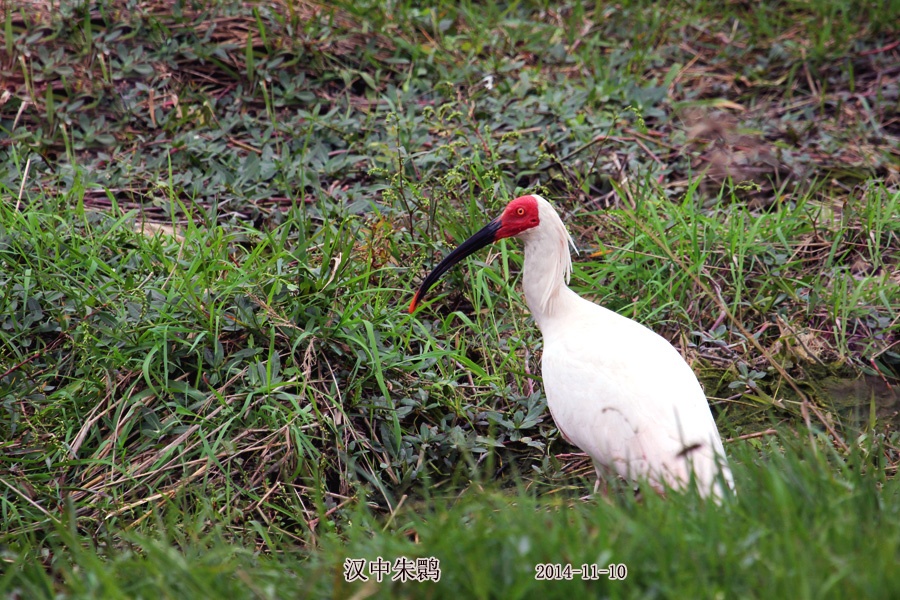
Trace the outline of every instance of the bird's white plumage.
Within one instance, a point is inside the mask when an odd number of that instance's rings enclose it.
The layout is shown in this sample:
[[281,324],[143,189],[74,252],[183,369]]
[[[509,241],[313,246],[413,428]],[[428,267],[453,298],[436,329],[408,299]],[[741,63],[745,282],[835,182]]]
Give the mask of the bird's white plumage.
[[721,480],[733,489],[733,482],[720,437],[704,393],[692,370],[669,342],[643,325],[581,298],[566,286],[571,269],[570,236],[558,215],[546,199],[535,195],[541,223],[517,235],[525,242],[524,288],[526,301],[544,337],[542,372],[550,412],[563,436],[588,454],[598,468],[613,468],[621,477],[648,480],[656,489],[685,487],[693,476],[702,495],[722,496]]

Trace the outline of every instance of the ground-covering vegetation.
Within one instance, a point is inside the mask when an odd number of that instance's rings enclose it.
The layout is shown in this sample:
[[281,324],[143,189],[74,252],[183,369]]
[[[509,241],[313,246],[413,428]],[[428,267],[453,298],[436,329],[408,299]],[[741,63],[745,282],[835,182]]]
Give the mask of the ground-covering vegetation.
[[[900,3],[843,1],[546,3],[278,2],[0,2],[0,590],[12,597],[457,597],[550,597],[586,593],[614,597],[895,597],[900,586],[900,495],[897,484],[900,337]],[[586,297],[647,324],[679,346],[705,385],[735,470],[739,495],[718,507],[688,494],[638,498],[615,481],[608,499],[580,500],[592,487],[589,462],[561,439],[549,416],[538,376],[541,345],[517,287],[522,258],[517,242],[503,242],[453,272],[416,316],[405,312],[412,291],[431,265],[517,195],[535,189],[557,203],[579,246],[571,287]],[[344,560],[439,558],[441,582],[346,582]],[[535,581],[535,564],[627,564],[624,581]]]

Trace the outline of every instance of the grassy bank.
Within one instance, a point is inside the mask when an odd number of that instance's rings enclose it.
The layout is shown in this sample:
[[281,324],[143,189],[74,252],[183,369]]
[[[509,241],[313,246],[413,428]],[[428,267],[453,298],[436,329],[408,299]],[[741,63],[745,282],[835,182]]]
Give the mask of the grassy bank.
[[[266,540],[279,551],[258,553],[252,545],[237,545],[221,526],[222,518],[207,505],[193,519],[156,519],[144,533],[124,531],[111,540],[87,541],[68,519],[32,546],[32,553],[6,554],[10,568],[0,582],[17,597],[51,597],[51,590],[65,590],[67,597],[216,597],[249,598],[306,597],[441,598],[570,598],[573,594],[615,598],[740,596],[749,598],[794,597],[803,598],[894,597],[900,585],[895,565],[900,551],[900,489],[880,444],[863,441],[846,456],[834,453],[826,436],[812,444],[789,435],[758,443],[746,442],[729,446],[740,495],[717,508],[688,495],[652,496],[638,502],[623,488],[608,500],[583,501],[556,495],[537,497],[523,488],[509,492],[471,490],[460,496],[437,493],[399,509],[386,519],[361,506],[347,512],[346,526],[320,536],[317,551],[309,555],[290,543]],[[391,581],[391,572],[378,584],[369,562],[405,560],[437,559],[429,573],[440,581]],[[592,581],[560,571],[559,579],[536,580],[535,573],[548,563],[581,570],[583,564],[616,565],[618,580],[600,574]],[[345,581],[346,559],[364,560],[366,581]]]
[[[513,6],[308,3],[178,5],[104,2],[82,6],[2,5],[0,128],[0,555],[5,589],[15,596],[144,594],[282,596],[301,586],[310,595],[443,595],[450,586],[344,586],[339,567],[345,557],[440,556],[444,581],[465,585],[474,597],[534,596],[536,562],[616,561],[628,564],[629,579],[600,588],[610,595],[685,596],[751,589],[754,571],[771,582],[770,596],[799,580],[803,596],[889,595],[896,585],[886,568],[896,557],[897,382],[900,377],[900,132],[896,3],[783,3],[761,6],[629,2],[615,5]],[[654,328],[681,349],[705,385],[743,490],[736,502],[712,511],[688,497],[635,501],[621,488],[610,502],[577,502],[591,485],[589,464],[557,435],[539,383],[540,339],[520,295],[521,251],[508,241],[451,273],[423,312],[406,314],[409,296],[427,269],[516,195],[537,189],[557,204],[579,245],[572,285],[577,292]],[[546,587],[570,595],[575,582]]]

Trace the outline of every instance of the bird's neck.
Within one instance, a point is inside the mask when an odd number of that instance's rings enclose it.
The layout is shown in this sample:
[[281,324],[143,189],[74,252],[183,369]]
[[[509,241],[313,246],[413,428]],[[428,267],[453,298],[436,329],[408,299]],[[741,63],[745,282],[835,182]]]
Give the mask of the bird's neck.
[[563,311],[571,293],[566,283],[571,267],[571,260],[567,237],[542,236],[526,240],[523,285],[526,302],[539,328],[543,331],[548,320]]

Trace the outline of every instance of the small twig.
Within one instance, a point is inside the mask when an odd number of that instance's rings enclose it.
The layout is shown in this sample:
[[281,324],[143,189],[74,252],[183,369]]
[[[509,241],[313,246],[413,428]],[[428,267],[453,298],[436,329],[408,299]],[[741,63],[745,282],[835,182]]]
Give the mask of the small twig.
[[[62,340],[68,338],[68,332],[61,332],[49,345],[34,352],[30,356],[19,363],[11,367],[5,372],[0,375],[0,379],[4,379],[11,374],[42,355],[53,350],[56,346],[60,344]],[[85,319],[89,316],[88,314]]]
[[[327,517],[333,514],[333,513],[347,505],[354,498],[348,498],[348,499],[333,507],[324,513],[323,517]],[[316,527],[320,520],[320,517],[317,517],[307,522],[309,529],[312,530]],[[402,498],[405,499],[406,495]],[[399,509],[399,503],[398,506]]]
[[756,438],[776,434],[778,430],[770,428],[762,431],[746,434],[732,438],[729,438],[724,441],[727,443],[731,443],[736,441]]
[[817,97],[821,97],[821,91],[815,82],[809,69],[808,62],[804,61],[803,66],[804,72],[809,86],[813,96]]
[[14,131],[17,126],[22,114],[27,107],[31,103],[25,100],[20,105],[13,123],[12,127],[9,131]]
[[663,135],[654,130],[649,130],[645,133],[629,128],[625,128],[624,130],[636,139],[632,140],[636,142],[640,139],[654,144],[670,150],[674,152],[679,153],[683,151],[683,149],[667,143],[655,136]]
[[875,357],[870,357],[869,362],[887,388],[889,390],[893,390],[893,387],[880,369],[875,361]]
[[658,164],[664,167],[667,165],[654,153],[650,150],[644,142],[637,138],[633,141],[639,146]]
[[570,55],[574,54],[575,51],[581,44],[590,32],[594,25],[593,21],[588,20],[588,21],[584,23],[581,30],[577,36],[575,41],[568,50],[568,54]]
[[[281,482],[276,481],[274,485],[256,502],[250,506],[249,510],[253,510],[260,509],[262,504],[267,501],[270,496],[276,491],[281,488]],[[259,513],[265,518],[264,512]],[[264,519],[267,521],[268,525],[268,519]]]
[[711,326],[709,330],[710,332],[714,332],[724,321],[727,315],[726,311],[720,311],[720,312],[717,318]]
[[889,43],[884,46],[864,51],[858,53],[859,56],[867,56],[880,53],[887,52],[896,48],[900,45],[900,40],[896,40],[893,42]]
[[526,396],[531,396],[534,392],[534,382],[530,370],[529,361],[530,363],[530,351],[526,346],[525,353],[524,367],[526,378]]
[[807,399],[804,398],[803,402],[809,405],[813,412],[838,444],[846,452],[850,450],[848,446],[837,433],[833,427],[826,419],[818,407]]
[[811,447],[813,448],[814,452],[816,448],[813,433],[811,421],[809,414],[808,404],[806,403],[805,398],[800,407],[801,409],[801,415],[806,425]]
[[633,138],[627,137],[621,137],[604,135],[600,135],[558,159],[559,164],[564,162],[573,156],[578,154],[590,147],[600,142],[611,140],[616,141],[634,141]]
[[262,155],[262,150],[244,142],[239,140],[232,136],[229,136],[229,142],[231,145],[250,152],[253,152],[259,155]]
[[15,208],[17,212],[21,209],[20,208],[25,186],[30,168],[31,160],[30,155],[27,160],[22,179],[17,199],[16,207]]
[[624,193],[631,205],[630,209],[634,212],[637,208],[637,203],[631,191],[629,178],[625,171],[625,167],[621,163],[615,153],[611,153],[612,162],[620,173],[620,178],[619,185]]
[[0,482],[7,486],[8,488],[51,520],[58,524],[59,520],[44,508],[30,498],[16,487],[1,478],[0,477]]
[[406,493],[401,498],[397,504],[391,511],[391,513],[387,521],[384,526],[383,531],[386,531],[394,519],[401,506],[403,505],[408,496]]

